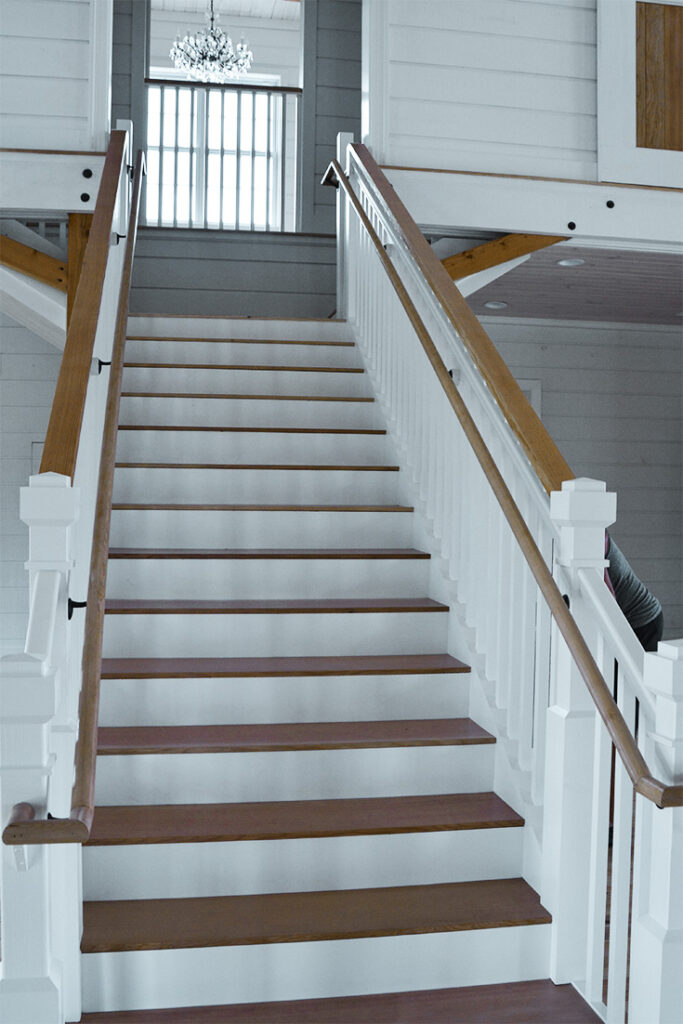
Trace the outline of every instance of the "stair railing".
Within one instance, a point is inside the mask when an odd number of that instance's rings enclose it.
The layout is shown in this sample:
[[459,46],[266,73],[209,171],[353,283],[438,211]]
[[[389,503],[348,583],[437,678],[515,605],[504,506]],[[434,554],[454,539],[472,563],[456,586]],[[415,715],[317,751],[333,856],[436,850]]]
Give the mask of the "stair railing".
[[39,474],[21,492],[21,516],[29,527],[29,621],[24,653],[3,658],[0,665],[1,686],[0,737],[3,837],[0,917],[3,973],[0,982],[0,1018],[8,1020],[62,1021],[80,1019],[81,844],[88,839],[94,810],[94,780],[104,599],[115,441],[130,284],[144,162],[140,152],[134,168],[129,166],[127,132],[113,131],[111,137],[67,337]]
[[[644,655],[603,581],[605,528],[615,520],[616,500],[599,481],[576,480],[482,329],[365,146],[347,145],[346,171],[334,160],[323,181],[338,186],[342,309],[353,327],[402,462],[412,482],[412,498],[426,517],[443,578],[433,580],[454,597],[460,617],[455,643],[470,645],[477,691],[484,696],[518,789],[512,800],[526,819],[525,873],[553,914],[550,970],[555,982],[572,981],[606,1020],[624,1021],[630,982],[629,1021],[653,1021],[652,1006],[677,1005],[679,974],[668,965],[677,936],[675,864],[683,852],[681,708],[674,705],[683,701],[683,641],[661,645],[658,654]],[[603,972],[607,921],[610,935],[608,973]],[[614,780],[614,814],[610,816],[610,791]],[[634,793],[638,818],[633,831]],[[641,715],[636,735],[636,705]]]

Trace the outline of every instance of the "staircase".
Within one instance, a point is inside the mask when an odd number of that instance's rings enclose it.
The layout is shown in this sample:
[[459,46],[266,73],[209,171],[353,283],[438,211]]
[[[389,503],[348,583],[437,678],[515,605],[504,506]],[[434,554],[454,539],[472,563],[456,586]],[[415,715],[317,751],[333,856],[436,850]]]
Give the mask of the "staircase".
[[430,553],[413,548],[415,514],[348,328],[341,322],[132,317],[129,326],[120,420],[107,592],[95,820],[84,858],[83,1021],[585,1021],[597,1019],[572,989],[547,982],[550,916],[521,875],[523,819],[493,792],[495,737],[469,718],[469,669],[449,652],[449,607],[429,597]]

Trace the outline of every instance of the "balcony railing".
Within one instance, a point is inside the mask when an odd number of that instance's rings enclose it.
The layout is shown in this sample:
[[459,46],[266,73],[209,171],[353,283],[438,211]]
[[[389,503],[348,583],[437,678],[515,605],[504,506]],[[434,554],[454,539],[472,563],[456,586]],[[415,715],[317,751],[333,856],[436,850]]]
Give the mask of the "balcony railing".
[[241,230],[290,231],[296,230],[297,148],[301,89],[265,86],[219,85],[148,79],[147,179],[144,221],[147,225]]

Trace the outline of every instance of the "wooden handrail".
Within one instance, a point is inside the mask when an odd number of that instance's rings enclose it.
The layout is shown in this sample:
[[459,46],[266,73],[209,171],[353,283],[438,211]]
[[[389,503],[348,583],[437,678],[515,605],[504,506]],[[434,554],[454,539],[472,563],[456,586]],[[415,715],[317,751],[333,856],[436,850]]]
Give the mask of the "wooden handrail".
[[337,161],[332,161],[325,177],[333,175],[343,188],[365,229],[446,395],[483,470],[534,578],[565,641],[636,791],[660,807],[683,806],[683,785],[667,785],[653,777],[581,633],[496,464],[446,368],[426,327],[341,167]]
[[528,401],[482,325],[429,245],[390,183],[363,144],[354,144],[349,148],[355,164],[383,202],[384,209],[396,230],[404,239],[414,259],[450,321],[455,328],[488,386],[544,488],[548,492],[561,489],[562,482],[574,478],[574,474]]
[[105,274],[109,253],[114,212],[125,152],[126,132],[113,130],[107,152],[78,288],[68,329],[40,467],[40,473],[54,472],[73,478],[76,462],[82,421]]
[[259,85],[235,82],[218,83],[176,79],[150,78],[145,78],[145,85],[158,85],[191,88],[218,89],[237,91],[301,95],[303,91],[301,87],[294,87]]
[[85,639],[82,664],[82,685],[79,706],[79,734],[75,757],[75,776],[70,817],[63,819],[35,819],[27,809],[32,805],[18,804],[3,834],[3,840],[7,845],[69,843],[82,843],[88,840],[94,812],[94,797],[103,623],[116,439],[133,257],[137,232],[142,178],[145,172],[144,155],[140,150],[136,159],[133,191],[118,306],[102,443],[85,624]]

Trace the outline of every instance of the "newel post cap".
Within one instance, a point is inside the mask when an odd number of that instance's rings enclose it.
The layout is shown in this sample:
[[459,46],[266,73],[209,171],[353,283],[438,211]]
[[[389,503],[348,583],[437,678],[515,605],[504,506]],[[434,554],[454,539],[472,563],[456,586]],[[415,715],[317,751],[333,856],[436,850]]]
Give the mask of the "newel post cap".
[[550,495],[550,516],[559,526],[599,526],[604,530],[616,520],[616,493],[607,491],[605,482],[586,478],[578,478],[562,482],[562,491],[553,491]]
[[607,564],[604,558],[605,540],[605,530],[616,520],[616,493],[607,491],[605,482],[586,478],[579,478],[563,482],[561,491],[553,491],[550,495],[550,517],[559,529],[560,537],[559,563],[572,569],[585,568],[603,569]]

